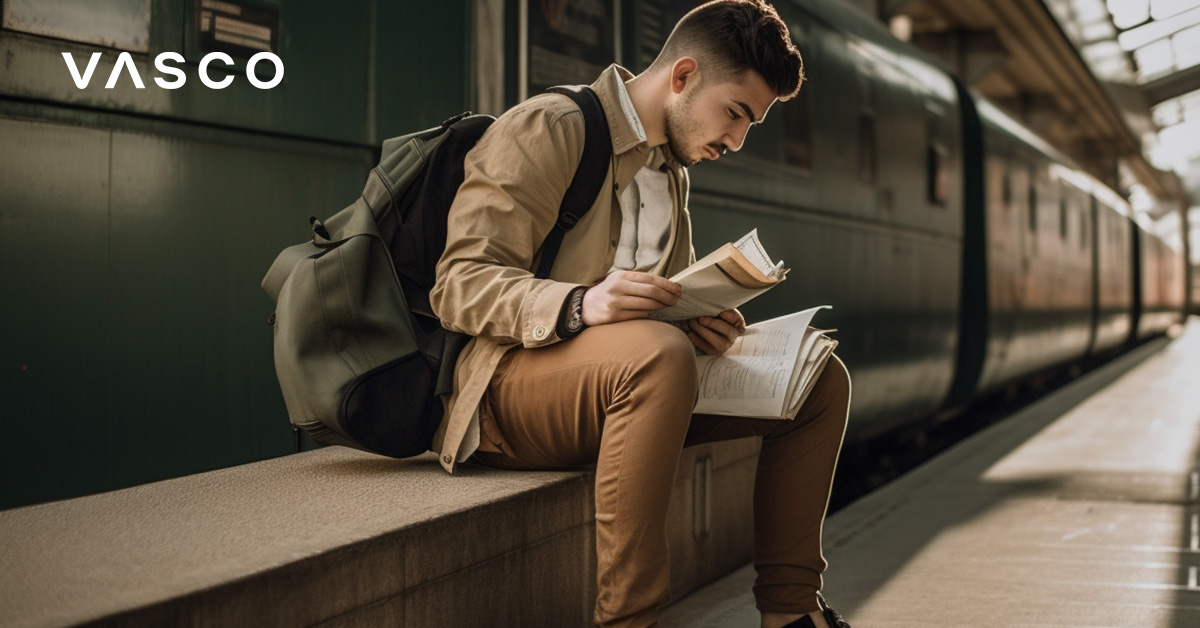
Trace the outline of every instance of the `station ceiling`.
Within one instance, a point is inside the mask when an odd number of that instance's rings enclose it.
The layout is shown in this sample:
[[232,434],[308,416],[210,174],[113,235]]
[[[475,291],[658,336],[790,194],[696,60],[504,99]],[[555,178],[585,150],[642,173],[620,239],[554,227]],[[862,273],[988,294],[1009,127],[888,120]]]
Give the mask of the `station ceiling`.
[[[1149,112],[1149,128],[1139,128],[1144,152],[1154,167],[1177,174],[1182,178],[1192,205],[1200,205],[1200,0],[1047,0],[1047,5],[1058,20],[1064,32],[1097,77],[1116,91],[1126,91],[1136,106]],[[1143,113],[1127,111],[1127,116]]]

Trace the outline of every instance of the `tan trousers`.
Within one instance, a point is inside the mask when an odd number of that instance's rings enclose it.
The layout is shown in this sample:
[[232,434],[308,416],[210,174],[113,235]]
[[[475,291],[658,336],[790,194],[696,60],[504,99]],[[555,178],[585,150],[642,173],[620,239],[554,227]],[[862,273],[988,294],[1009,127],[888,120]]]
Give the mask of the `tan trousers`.
[[692,414],[698,387],[694,348],[683,332],[662,322],[639,320],[588,328],[576,338],[544,348],[512,350],[503,358],[481,405],[481,446],[476,459],[487,466],[515,469],[565,469],[596,465],[595,505],[598,591],[594,620],[598,627],[657,627],[658,609],[670,597],[666,531],[667,508],[682,447],[755,435],[764,438],[755,481],[755,599],[760,611],[803,613],[817,610],[816,596],[826,564],[821,551],[821,531],[848,414],[851,383],[842,362],[833,358],[794,421],[774,421]]

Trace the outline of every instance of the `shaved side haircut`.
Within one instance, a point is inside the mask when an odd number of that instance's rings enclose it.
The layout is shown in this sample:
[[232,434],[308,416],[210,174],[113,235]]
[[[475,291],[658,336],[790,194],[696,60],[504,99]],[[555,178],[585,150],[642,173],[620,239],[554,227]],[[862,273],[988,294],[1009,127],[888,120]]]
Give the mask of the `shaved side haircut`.
[[701,76],[715,81],[738,80],[738,75],[750,70],[757,72],[776,93],[780,101],[790,100],[797,94],[804,79],[803,61],[791,38],[787,27],[773,7],[762,0],[712,0],[688,12],[676,25],[650,69],[657,70],[668,67],[681,57],[694,57],[702,68]]

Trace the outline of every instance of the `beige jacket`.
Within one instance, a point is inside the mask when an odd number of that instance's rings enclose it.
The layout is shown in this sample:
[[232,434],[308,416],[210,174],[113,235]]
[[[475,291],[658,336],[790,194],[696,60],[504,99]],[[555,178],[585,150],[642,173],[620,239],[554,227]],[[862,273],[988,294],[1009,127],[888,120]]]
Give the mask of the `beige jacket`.
[[434,448],[447,471],[476,451],[480,442],[478,405],[503,354],[514,347],[536,348],[559,342],[555,329],[566,296],[575,286],[598,284],[612,267],[621,231],[619,196],[639,170],[653,159],[667,171],[673,205],[670,237],[664,256],[652,272],[669,277],[694,261],[687,204],[688,172],[661,147],[652,149],[639,139],[621,106],[619,81],[633,78],[625,68],[610,66],[592,86],[604,107],[612,140],[613,158],[601,193],[585,217],[565,236],[548,280],[534,278],[542,242],[556,222],[559,206],[581,157],[585,133],[582,113],[566,95],[546,94],[533,97],[500,116],[465,159],[465,179],[450,210],[446,249],[436,268],[437,280],[431,295],[432,307],[446,328],[476,336],[463,351],[456,366],[454,391],[434,440]]

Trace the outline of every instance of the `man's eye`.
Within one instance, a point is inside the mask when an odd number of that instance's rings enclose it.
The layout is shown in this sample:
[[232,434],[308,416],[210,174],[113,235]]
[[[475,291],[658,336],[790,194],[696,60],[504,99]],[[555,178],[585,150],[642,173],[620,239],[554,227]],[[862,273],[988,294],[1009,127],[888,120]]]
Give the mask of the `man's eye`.
[[738,120],[741,116],[734,110],[730,108],[726,110],[732,120]]

